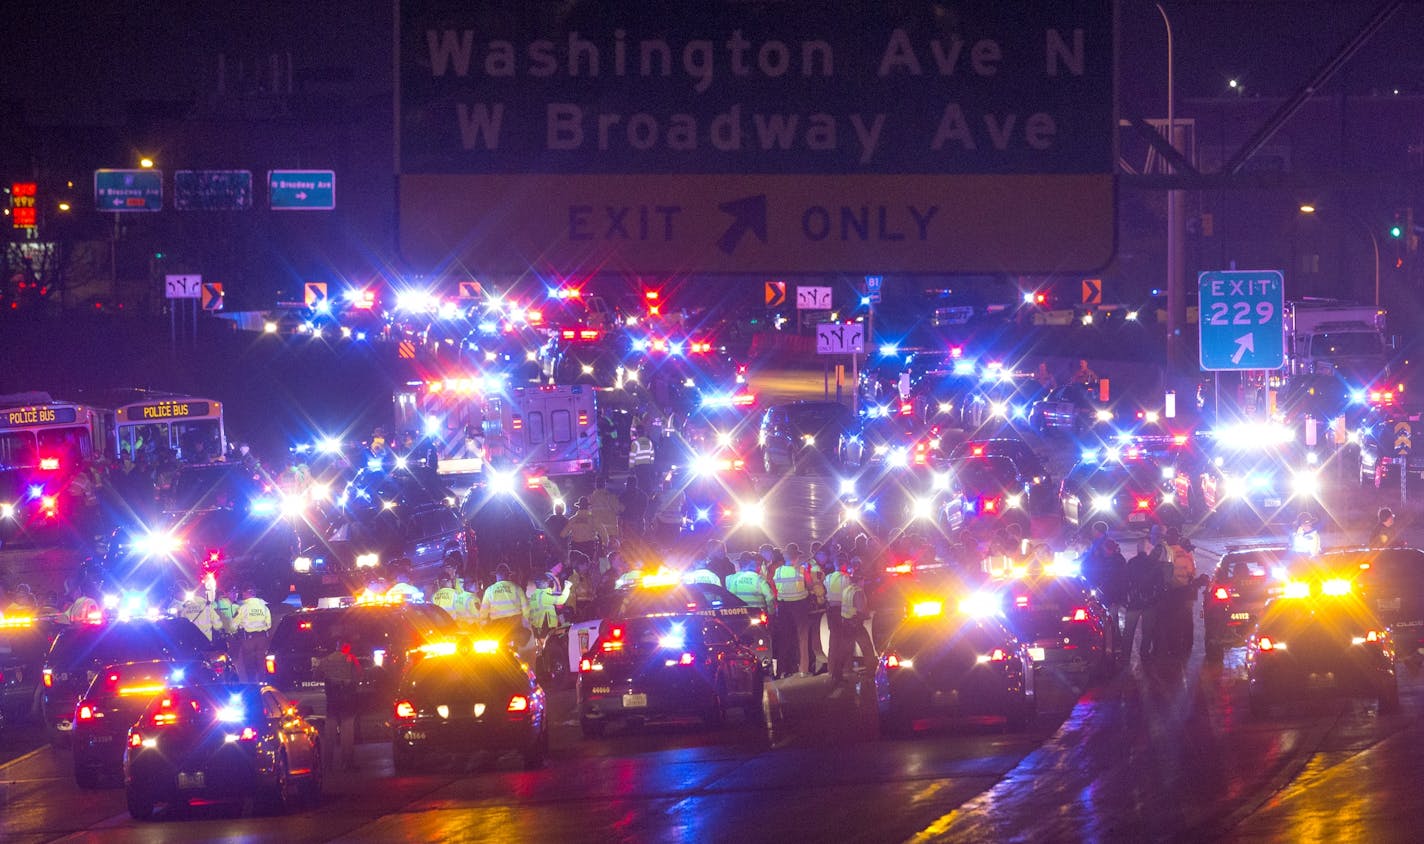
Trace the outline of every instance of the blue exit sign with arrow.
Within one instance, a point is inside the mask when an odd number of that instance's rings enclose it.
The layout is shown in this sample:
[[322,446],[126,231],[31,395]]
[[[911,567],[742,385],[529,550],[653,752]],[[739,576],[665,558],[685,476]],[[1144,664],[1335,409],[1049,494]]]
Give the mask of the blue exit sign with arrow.
[[331,210],[335,208],[334,191],[334,171],[290,170],[275,170],[268,173],[269,193],[269,208],[273,210]]
[[1283,316],[1284,302],[1283,275],[1278,270],[1259,271],[1207,271],[1199,275],[1199,357],[1201,370],[1208,371],[1274,370],[1285,365],[1285,350]]

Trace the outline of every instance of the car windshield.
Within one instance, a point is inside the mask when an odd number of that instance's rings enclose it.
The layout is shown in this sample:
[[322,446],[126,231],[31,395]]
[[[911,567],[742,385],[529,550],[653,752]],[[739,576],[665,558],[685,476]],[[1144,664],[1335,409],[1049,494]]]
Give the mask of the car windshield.
[[1381,339],[1377,334],[1362,331],[1358,332],[1328,333],[1315,335],[1311,341],[1312,354],[1317,357],[1374,356],[1383,356],[1384,351]]
[[967,490],[977,490],[1001,488],[1015,485],[1017,476],[1013,463],[1005,457],[992,456],[963,459],[955,463],[955,472],[962,486]]
[[789,408],[788,419],[792,428],[801,433],[818,433],[824,430],[847,427],[850,420],[850,413],[847,407],[835,404],[809,404]]
[[501,693],[507,695],[528,684],[527,676],[521,669],[517,660],[512,654],[499,653],[488,655],[437,657],[421,660],[411,667],[402,684],[402,694],[430,701],[480,699]]
[[1089,489],[1099,493],[1114,493],[1120,490],[1129,490],[1135,492],[1144,492],[1158,487],[1162,482],[1161,470],[1154,464],[1142,462],[1132,462],[1105,465],[1083,477],[1083,484]]

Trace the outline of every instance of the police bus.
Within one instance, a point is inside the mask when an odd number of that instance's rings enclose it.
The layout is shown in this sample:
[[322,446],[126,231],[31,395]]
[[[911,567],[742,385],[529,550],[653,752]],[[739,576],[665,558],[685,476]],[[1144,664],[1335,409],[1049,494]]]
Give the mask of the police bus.
[[43,391],[0,396],[0,539],[11,538],[38,528],[61,523],[66,517],[61,512],[63,494],[76,473],[90,460],[108,452],[112,414],[100,408],[69,401],[58,401]]
[[212,399],[178,395],[142,393],[117,408],[115,437],[117,452],[135,455],[146,449],[168,449],[180,461],[191,463],[206,463],[223,459],[227,445],[221,403]]

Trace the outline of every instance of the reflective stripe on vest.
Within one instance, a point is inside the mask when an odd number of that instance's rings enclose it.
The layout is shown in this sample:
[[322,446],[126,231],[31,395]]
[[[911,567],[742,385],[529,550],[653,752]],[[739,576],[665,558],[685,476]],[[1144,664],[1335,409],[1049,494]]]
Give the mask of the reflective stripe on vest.
[[794,601],[806,599],[809,595],[803,576],[798,568],[789,564],[777,566],[772,577],[777,591],[777,599],[783,601]]
[[630,465],[642,465],[651,464],[654,460],[654,448],[652,442],[645,437],[639,437],[632,442],[630,449]]
[[431,603],[445,610],[453,615],[453,610],[455,603],[457,594],[453,588],[449,587],[443,587],[435,591],[431,599]]
[[863,595],[863,588],[853,583],[846,585],[843,595],[841,609],[841,617],[844,619],[853,619],[856,615],[856,595]]
[[506,581],[500,581],[490,586],[486,592],[483,607],[488,613],[491,618],[504,618],[520,615],[522,611],[516,587]]
[[764,597],[758,585],[760,576],[754,572],[739,572],[729,578],[728,591],[750,606],[766,609],[764,605]]

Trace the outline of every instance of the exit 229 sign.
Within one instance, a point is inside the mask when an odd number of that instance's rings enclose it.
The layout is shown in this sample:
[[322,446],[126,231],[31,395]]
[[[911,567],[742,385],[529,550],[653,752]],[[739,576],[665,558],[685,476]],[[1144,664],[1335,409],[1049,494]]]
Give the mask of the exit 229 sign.
[[1274,270],[1256,271],[1233,271],[1205,271],[1199,275],[1199,316],[1200,366],[1203,371],[1271,370],[1281,368],[1286,360],[1283,327],[1284,287],[1282,273]]

